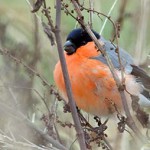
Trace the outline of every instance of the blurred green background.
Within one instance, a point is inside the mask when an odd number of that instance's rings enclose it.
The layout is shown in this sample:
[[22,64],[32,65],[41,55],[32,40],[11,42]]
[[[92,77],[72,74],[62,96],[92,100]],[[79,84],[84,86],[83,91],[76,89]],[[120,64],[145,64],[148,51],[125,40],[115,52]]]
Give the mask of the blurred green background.
[[[10,54],[21,60],[43,76],[49,84],[54,84],[53,75],[54,66],[58,60],[58,55],[56,45],[52,46],[51,45],[47,37],[43,32],[43,29],[41,25],[41,20],[46,20],[43,14],[39,12],[36,13],[37,17],[31,12],[31,8],[28,4],[26,0],[0,0],[0,48],[9,50]],[[19,63],[14,62],[11,58],[5,55],[0,55],[0,95],[1,93],[0,101],[14,109],[20,110],[22,112],[39,127],[44,130],[45,124],[40,119],[43,114],[48,114],[45,105],[35,90],[44,97],[48,107],[51,108],[55,106],[55,110],[57,110],[58,115],[62,113],[62,103],[56,104],[55,97],[51,95],[48,88],[43,85],[42,81]],[[146,0],[131,0],[133,1],[125,0],[119,0],[110,15],[112,20],[115,22],[121,14],[122,6],[124,9],[122,16],[121,29],[119,41],[119,46],[127,50],[135,59],[135,63],[140,65],[150,74],[150,54],[150,3]],[[0,115],[0,129],[6,131],[10,136],[9,129],[16,135],[18,132],[18,128],[22,130],[22,126],[18,127],[15,120],[10,117],[4,110]],[[67,35],[75,26],[76,22],[72,17],[68,16],[62,11],[61,33],[63,43]],[[94,9],[107,15],[115,0],[94,0]],[[105,18],[101,16],[100,18],[95,14],[93,14],[93,28],[99,32],[103,25]],[[109,40],[112,39],[113,32],[112,24],[108,21],[102,33],[105,38]],[[55,23],[55,8],[54,10],[55,1],[47,0],[48,4],[51,8],[51,15]],[[68,130],[64,134],[62,130],[61,136],[64,143],[69,145],[66,139],[68,134],[75,134]],[[89,14],[85,11],[83,11],[86,20],[88,21]],[[89,1],[83,1],[88,8]],[[66,114],[65,120],[70,119]],[[70,4],[71,5],[69,1],[63,1]],[[30,135],[26,133],[27,138]]]

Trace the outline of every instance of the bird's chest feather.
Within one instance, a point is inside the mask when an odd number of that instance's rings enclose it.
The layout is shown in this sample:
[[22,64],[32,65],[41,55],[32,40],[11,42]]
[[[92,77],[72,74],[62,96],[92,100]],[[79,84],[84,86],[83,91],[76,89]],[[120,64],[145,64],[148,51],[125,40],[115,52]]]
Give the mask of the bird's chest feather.
[[[114,107],[112,103],[116,103],[120,108],[120,96],[117,89],[114,79],[112,77],[108,67],[98,61],[93,59],[75,56],[75,57],[70,58],[66,59],[67,63],[67,66],[71,83],[74,98],[78,107],[86,111],[96,115],[101,114],[106,114],[111,112],[114,111]],[[67,99],[65,87],[61,70],[59,64],[54,71],[58,73],[57,74],[55,78],[55,81],[60,91],[63,95]]]

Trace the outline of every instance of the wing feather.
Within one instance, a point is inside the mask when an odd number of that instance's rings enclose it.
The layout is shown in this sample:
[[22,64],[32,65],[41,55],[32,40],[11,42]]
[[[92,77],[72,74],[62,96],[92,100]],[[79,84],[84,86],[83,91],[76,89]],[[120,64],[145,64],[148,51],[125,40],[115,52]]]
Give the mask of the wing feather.
[[[142,83],[144,87],[145,87],[143,91],[143,95],[144,95],[148,98],[150,98],[150,93],[149,95],[150,89],[150,76],[148,75],[147,74],[144,70],[139,67],[135,65],[134,65],[132,56],[124,50],[121,48],[119,48],[120,55],[121,59],[121,62],[124,68],[125,72],[125,73],[130,74],[131,74],[137,78],[137,81],[141,82],[141,85]],[[117,70],[120,70],[120,64],[118,59],[118,55],[115,50],[116,50],[116,46],[112,43],[111,42],[106,40],[102,37],[99,39],[102,40],[104,43],[104,48],[110,59],[111,59],[112,63]],[[95,56],[97,57],[92,57],[92,59],[95,59],[100,61],[107,65],[108,65],[108,64],[104,56],[100,54],[101,55]],[[145,89],[146,87],[146,91]]]
[[[104,43],[104,48],[106,51],[106,52],[110,58],[113,64],[116,69],[120,70],[120,64],[118,60],[118,54],[116,52],[116,46],[109,41],[105,40],[102,36],[101,39]],[[133,59],[131,55],[121,48],[119,48],[121,60],[121,62],[124,68],[126,73],[131,73],[132,69],[131,63],[132,65],[133,63]],[[96,59],[108,65],[106,60],[104,56],[102,55],[98,55],[100,56],[93,57],[93,59]]]

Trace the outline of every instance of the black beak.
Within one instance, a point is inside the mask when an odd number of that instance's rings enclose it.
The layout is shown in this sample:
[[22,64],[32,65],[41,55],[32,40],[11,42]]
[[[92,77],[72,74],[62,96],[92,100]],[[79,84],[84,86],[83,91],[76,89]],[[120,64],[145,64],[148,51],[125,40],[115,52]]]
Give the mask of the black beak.
[[76,50],[76,46],[70,41],[66,41],[66,43],[64,45],[64,49],[67,53],[69,55],[73,54]]

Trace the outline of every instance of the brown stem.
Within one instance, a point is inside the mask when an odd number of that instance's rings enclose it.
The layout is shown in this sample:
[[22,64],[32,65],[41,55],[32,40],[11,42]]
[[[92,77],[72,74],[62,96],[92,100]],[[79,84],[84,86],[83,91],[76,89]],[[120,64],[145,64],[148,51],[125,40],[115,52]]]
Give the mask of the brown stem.
[[[93,26],[92,24],[93,20],[93,11],[90,11],[89,14],[89,22],[91,29]],[[91,10],[93,10],[94,2],[93,0],[89,0],[89,6]]]
[[54,32],[56,39],[57,46],[60,60],[63,74],[65,84],[66,88],[67,95],[68,97],[71,110],[72,114],[71,112],[75,125],[75,127],[77,134],[80,146],[80,147],[82,150],[86,150],[85,139],[84,135],[80,122],[77,112],[77,111],[74,98],[73,99],[71,84],[69,78],[69,76],[66,63],[63,50],[62,47],[62,42],[60,34],[60,29],[61,13],[61,0],[56,0],[56,21],[55,32]]
[[129,110],[129,109],[126,98],[125,93],[124,91],[120,90],[120,93],[123,106],[125,113],[127,117],[126,124],[127,122],[127,124],[134,132],[140,140],[144,142],[143,139],[144,141],[144,138],[142,134],[136,125],[133,119]]
[[[135,133],[138,137],[139,138],[141,139],[143,137],[136,125],[132,117],[127,104],[127,100],[124,92],[124,87],[122,83],[117,75],[115,71],[115,69],[111,61],[104,48],[103,47],[104,43],[98,40],[97,39],[91,30],[89,26],[89,25],[84,22],[84,19],[81,12],[78,4],[76,0],[72,0],[73,5],[77,14],[79,19],[78,20],[81,25],[87,32],[91,37],[95,43],[98,48],[104,56],[106,58],[108,65],[109,68],[118,87],[120,93],[123,106],[125,113],[127,117],[127,124]],[[119,63],[121,62],[119,57]],[[118,52],[118,56],[120,57],[119,54]]]

